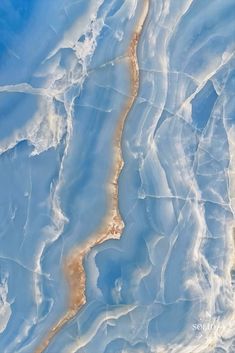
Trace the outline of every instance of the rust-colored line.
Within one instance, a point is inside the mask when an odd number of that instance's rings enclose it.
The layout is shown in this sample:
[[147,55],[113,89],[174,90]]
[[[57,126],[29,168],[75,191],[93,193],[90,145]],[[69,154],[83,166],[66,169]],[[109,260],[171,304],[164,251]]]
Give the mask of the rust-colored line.
[[124,124],[138,94],[139,88],[139,71],[137,55],[137,47],[139,40],[149,9],[149,0],[143,0],[143,7],[142,12],[132,37],[126,56],[129,62],[130,67],[131,85],[131,94],[127,101],[118,123],[114,138],[114,151],[113,166],[108,190],[109,196],[109,201],[108,210],[100,230],[84,244],[72,250],[65,262],[64,269],[69,287],[69,309],[65,314],[49,332],[47,336],[34,353],[42,353],[46,349],[57,332],[69,321],[77,314],[80,309],[86,302],[85,292],[86,276],[83,264],[84,256],[95,246],[109,239],[120,239],[124,226],[122,219],[119,212],[118,201],[118,179],[124,163],[122,158],[121,141]]

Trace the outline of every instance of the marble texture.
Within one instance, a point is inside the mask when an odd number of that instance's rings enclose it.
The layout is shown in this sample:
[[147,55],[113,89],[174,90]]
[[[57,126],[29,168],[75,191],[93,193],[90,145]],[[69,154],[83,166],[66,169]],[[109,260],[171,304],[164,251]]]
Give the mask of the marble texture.
[[0,353],[235,353],[235,348],[235,130],[235,0],[1,0],[0,5]]

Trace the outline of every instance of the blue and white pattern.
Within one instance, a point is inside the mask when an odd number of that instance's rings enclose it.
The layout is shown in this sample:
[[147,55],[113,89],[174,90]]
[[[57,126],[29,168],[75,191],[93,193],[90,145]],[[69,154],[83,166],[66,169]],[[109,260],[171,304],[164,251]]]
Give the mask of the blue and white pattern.
[[118,207],[124,226],[120,239],[105,240],[84,255],[86,303],[53,336],[40,352],[49,353],[235,353],[235,218],[235,0],[1,0],[0,5],[0,352],[5,353],[35,353],[49,333],[68,310],[70,293],[64,270],[64,262],[73,249],[89,242],[106,217],[109,206],[108,190],[113,161],[115,132],[127,101],[133,95],[130,68],[127,54],[132,38],[145,7],[148,11],[137,45],[139,80],[138,94],[128,112],[121,138],[123,165],[118,180]]

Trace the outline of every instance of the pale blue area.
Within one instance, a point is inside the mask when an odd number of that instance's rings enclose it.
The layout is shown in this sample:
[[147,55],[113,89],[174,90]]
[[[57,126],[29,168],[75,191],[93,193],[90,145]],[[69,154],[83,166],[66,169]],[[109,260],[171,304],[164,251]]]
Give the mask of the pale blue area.
[[195,124],[197,128],[201,129],[205,128],[205,127],[207,123],[210,118],[213,108],[214,105],[218,96],[217,95],[212,83],[209,80],[208,82],[204,87],[196,96],[193,100],[192,103],[192,110],[193,108],[192,116]]
[[[192,325],[205,321],[205,312],[222,325],[227,325],[234,310],[232,303],[233,288],[228,273],[228,265],[231,254],[229,239],[234,218],[230,190],[229,170],[231,163],[231,140],[235,110],[234,97],[235,85],[234,36],[235,2],[194,0],[190,6],[185,0],[169,1],[169,11],[165,11],[162,1],[151,1],[149,14],[138,46],[138,59],[140,70],[140,86],[138,96],[127,118],[121,141],[124,165],[119,178],[119,208],[125,227],[120,240],[109,240],[94,248],[84,259],[86,275],[86,304],[76,316],[62,328],[45,351],[47,353],[63,353],[77,342],[77,353],[151,353],[162,347],[173,352],[199,347],[210,334],[202,332],[203,339],[198,341]],[[4,353],[31,353],[68,308],[68,290],[63,271],[63,262],[71,249],[90,239],[100,226],[108,208],[107,188],[113,161],[113,140],[117,124],[131,91],[127,51],[135,25],[142,10],[140,0],[135,8],[132,0],[77,1],[69,0],[4,1],[0,2],[0,330],[5,319],[7,324],[0,334],[0,351]],[[217,353],[220,346],[225,348],[224,352],[233,353],[231,340],[222,339],[218,334],[218,343],[210,353]],[[9,318],[4,310],[9,304],[11,309]]]
[[35,96],[23,93],[0,93],[1,116],[0,117],[0,138],[3,139],[11,136],[14,131],[23,127],[32,117],[35,113],[37,109],[37,97]]

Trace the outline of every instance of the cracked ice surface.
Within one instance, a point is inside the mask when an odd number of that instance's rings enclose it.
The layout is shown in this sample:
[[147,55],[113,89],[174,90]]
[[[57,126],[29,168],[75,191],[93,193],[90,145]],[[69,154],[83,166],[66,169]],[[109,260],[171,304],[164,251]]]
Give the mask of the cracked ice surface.
[[[122,137],[123,168],[118,181],[118,198],[120,213],[125,226],[120,240],[109,240],[95,247],[84,257],[86,277],[86,303],[72,320],[65,324],[44,350],[48,353],[235,353],[235,254],[234,250],[235,174],[235,55],[235,4],[233,0],[150,0],[148,14],[138,45],[138,59],[140,82],[138,95],[127,117]],[[133,94],[127,51],[141,11],[142,0],[14,0],[0,1],[0,351],[4,353],[33,353],[67,309],[69,294],[63,267],[64,260],[72,249],[87,242],[100,227],[109,207],[108,193],[113,157],[113,142],[120,117],[128,99]]]

